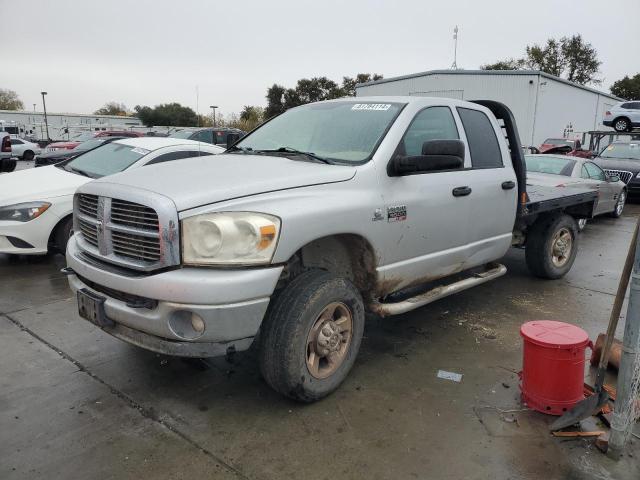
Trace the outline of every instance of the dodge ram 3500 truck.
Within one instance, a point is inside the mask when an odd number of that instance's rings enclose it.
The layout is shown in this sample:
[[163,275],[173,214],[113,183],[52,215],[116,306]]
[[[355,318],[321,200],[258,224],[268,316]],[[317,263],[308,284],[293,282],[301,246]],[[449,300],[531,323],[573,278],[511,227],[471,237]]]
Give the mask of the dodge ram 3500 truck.
[[152,351],[178,356],[209,357],[247,349],[255,341],[264,378],[276,390],[299,401],[315,401],[336,389],[352,367],[362,340],[366,309],[382,316],[406,312],[445,296],[504,275],[506,268],[496,262],[513,246],[524,247],[530,271],[540,277],[559,278],[569,270],[576,256],[578,236],[575,218],[590,217],[597,197],[593,191],[537,187],[527,192],[524,161],[513,115],[503,104],[487,101],[467,102],[441,98],[373,97],[327,101],[293,108],[251,132],[213,161],[199,157],[121,173],[82,185],[74,197],[74,235],[68,244],[66,274],[77,297],[79,314],[113,336]]

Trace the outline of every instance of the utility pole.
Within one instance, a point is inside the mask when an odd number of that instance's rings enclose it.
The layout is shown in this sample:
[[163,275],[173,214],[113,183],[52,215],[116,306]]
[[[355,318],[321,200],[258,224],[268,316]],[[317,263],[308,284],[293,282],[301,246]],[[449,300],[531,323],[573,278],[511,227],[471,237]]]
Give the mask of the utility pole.
[[45,97],[48,93],[44,91],[41,92],[43,102],[43,106],[45,123],[46,133],[47,137],[47,141],[51,141],[51,139],[49,135],[48,124],[47,114],[46,107]]
[[216,127],[216,122],[215,111],[218,106],[215,106],[213,105],[209,107],[213,110],[212,117],[213,127]]
[[617,392],[608,445],[608,453],[614,458],[620,457],[629,438],[636,419],[638,396],[640,388],[640,381],[638,377],[640,369],[640,237],[636,244],[634,265],[631,277],[630,294],[626,317],[622,351],[617,383]]
[[454,41],[454,60],[451,69],[456,70],[457,70],[457,52],[458,32],[458,26],[456,25],[454,29],[454,33],[453,37]]

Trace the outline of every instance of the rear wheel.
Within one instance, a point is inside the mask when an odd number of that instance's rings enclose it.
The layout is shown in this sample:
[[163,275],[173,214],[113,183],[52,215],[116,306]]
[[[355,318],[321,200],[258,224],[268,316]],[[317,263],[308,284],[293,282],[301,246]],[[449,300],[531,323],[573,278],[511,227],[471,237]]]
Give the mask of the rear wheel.
[[534,275],[542,278],[553,279],[562,278],[571,268],[576,258],[578,243],[578,225],[574,218],[565,214],[540,218],[533,224],[527,235],[527,241],[525,251],[526,262],[530,272]]
[[278,295],[263,324],[260,334],[260,367],[265,380],[273,389],[286,396],[302,402],[312,402],[327,396],[336,389],[346,377],[353,365],[359,349],[364,329],[364,307],[360,293],[349,280],[321,270],[313,270],[300,274]]
[[618,218],[622,215],[624,208],[626,202],[627,194],[626,190],[622,190],[619,195],[613,211],[611,213],[610,211],[610,216],[615,217],[613,218]]
[[614,129],[619,132],[626,132],[630,130],[631,123],[630,122],[627,118],[622,117],[615,120],[613,126],[614,124]]
[[30,161],[33,160],[34,156],[34,152],[30,150],[28,150],[23,153],[22,159],[26,161]]

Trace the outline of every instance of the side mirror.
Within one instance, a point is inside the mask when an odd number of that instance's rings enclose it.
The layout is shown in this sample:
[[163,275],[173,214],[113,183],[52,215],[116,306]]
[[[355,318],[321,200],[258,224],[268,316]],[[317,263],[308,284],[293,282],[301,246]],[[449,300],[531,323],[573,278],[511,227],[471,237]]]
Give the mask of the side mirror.
[[422,150],[422,154],[417,156],[396,156],[392,162],[392,175],[398,176],[410,174],[444,170],[453,170],[462,168],[464,164],[465,151],[465,147],[463,142],[459,140],[431,140],[423,143]]
[[227,148],[231,147],[234,144],[241,138],[240,134],[236,133],[228,133],[226,139],[226,144]]
[[615,183],[620,181],[620,177],[617,175],[610,175],[612,176],[608,176],[607,179],[609,182],[613,182]]

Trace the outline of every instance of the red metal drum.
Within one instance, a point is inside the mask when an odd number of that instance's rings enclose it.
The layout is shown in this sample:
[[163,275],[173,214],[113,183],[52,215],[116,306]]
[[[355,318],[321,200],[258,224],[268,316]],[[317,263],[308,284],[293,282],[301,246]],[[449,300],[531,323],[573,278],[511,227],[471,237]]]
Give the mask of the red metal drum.
[[523,402],[533,409],[550,415],[561,415],[585,397],[583,391],[586,347],[592,345],[586,332],[577,326],[557,321],[531,321],[522,325],[520,331],[524,341],[523,358],[523,369],[521,373],[521,389]]

